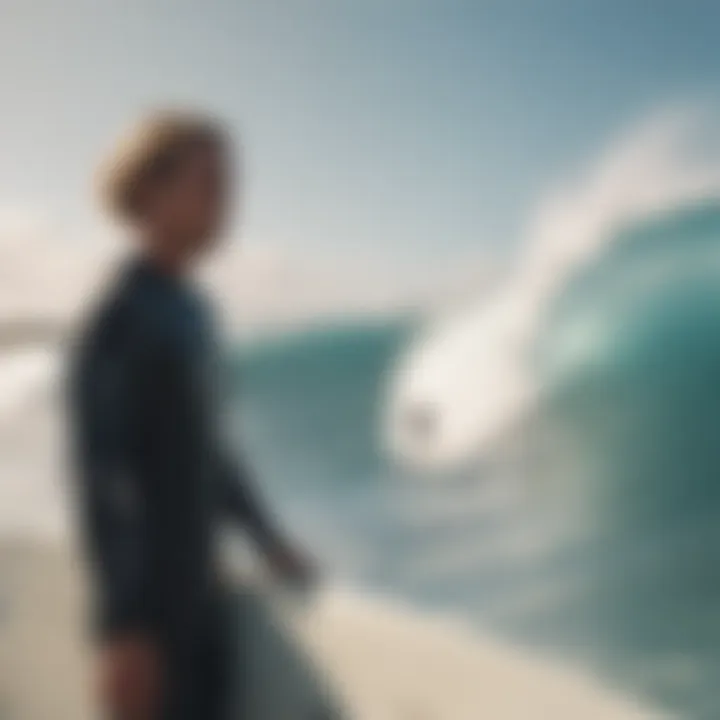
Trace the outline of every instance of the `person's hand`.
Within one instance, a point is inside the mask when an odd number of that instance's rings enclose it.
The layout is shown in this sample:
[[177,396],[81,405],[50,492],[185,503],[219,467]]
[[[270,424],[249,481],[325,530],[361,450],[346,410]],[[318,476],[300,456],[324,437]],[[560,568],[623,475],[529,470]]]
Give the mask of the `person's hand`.
[[316,569],[311,560],[287,542],[277,542],[268,549],[267,556],[269,565],[275,574],[282,580],[294,585],[306,586],[311,584],[316,575]]
[[123,720],[156,720],[160,716],[163,686],[163,669],[159,649],[153,641],[141,635],[120,637],[111,640],[102,648],[99,665],[99,681],[100,701],[109,716]]

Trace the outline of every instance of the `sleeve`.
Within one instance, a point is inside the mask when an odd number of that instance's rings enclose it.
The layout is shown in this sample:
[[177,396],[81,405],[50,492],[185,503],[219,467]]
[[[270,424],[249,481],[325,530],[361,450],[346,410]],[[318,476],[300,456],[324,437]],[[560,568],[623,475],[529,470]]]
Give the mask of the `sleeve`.
[[251,469],[242,454],[233,451],[227,435],[228,421],[227,423],[228,408],[223,406],[220,397],[226,396],[230,379],[222,365],[220,358],[218,335],[212,314],[209,310],[206,314],[206,321],[214,348],[214,359],[219,385],[214,388],[214,458],[219,491],[220,511],[227,518],[240,525],[260,548],[267,550],[281,543],[281,535],[258,489]]
[[80,511],[87,553],[94,569],[93,578],[96,584],[96,628],[101,637],[127,631],[152,632],[156,619],[149,570],[146,563],[148,530],[144,511],[141,479],[131,471],[128,444],[129,398],[132,394],[132,373],[124,349],[111,342],[102,342],[109,333],[102,329],[89,342],[92,346],[76,364],[71,384],[71,421],[74,433]]
[[273,520],[260,498],[246,465],[235,458],[221,446],[216,452],[216,459],[222,509],[226,515],[243,526],[259,546],[266,549],[278,544],[280,535]]

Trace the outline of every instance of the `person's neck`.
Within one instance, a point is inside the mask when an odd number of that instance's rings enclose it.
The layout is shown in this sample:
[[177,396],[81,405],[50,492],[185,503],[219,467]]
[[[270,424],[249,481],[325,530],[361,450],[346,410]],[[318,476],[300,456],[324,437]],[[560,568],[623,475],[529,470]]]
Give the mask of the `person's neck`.
[[146,263],[161,274],[169,277],[178,279],[186,276],[190,273],[192,259],[188,253],[184,252],[180,243],[165,242],[158,239],[150,237],[143,244],[143,258]]

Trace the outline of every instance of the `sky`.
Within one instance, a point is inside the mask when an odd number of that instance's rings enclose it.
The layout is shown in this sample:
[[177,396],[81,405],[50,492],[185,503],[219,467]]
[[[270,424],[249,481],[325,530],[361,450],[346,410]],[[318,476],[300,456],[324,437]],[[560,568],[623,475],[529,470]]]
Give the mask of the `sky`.
[[720,53],[717,49],[720,4],[710,0],[226,0],[0,0],[0,85],[3,95],[0,129],[0,230],[13,235],[24,217],[42,218],[42,233],[57,243],[94,243],[107,232],[92,200],[92,170],[123,125],[146,109],[167,105],[192,105],[220,114],[242,140],[247,179],[242,228],[247,253],[282,259],[287,268],[330,258],[356,270],[352,293],[363,293],[382,274],[387,284],[411,277],[416,285],[457,267],[463,269],[515,253],[534,205],[555,184],[566,179],[627,127],[667,107],[714,102],[720,91]]

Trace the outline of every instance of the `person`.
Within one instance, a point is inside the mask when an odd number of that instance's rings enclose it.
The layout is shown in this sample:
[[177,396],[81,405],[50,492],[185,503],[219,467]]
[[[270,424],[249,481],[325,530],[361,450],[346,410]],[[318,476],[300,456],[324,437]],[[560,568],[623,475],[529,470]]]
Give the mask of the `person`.
[[102,188],[110,210],[130,228],[136,247],[83,327],[74,357],[69,394],[83,532],[90,568],[99,647],[101,701],[107,716],[121,720],[192,719],[212,720],[226,716],[232,671],[237,658],[223,611],[223,585],[219,568],[217,528],[222,515],[242,523],[271,565],[284,578],[305,579],[310,569],[307,560],[285,539],[259,501],[248,476],[231,457],[219,426],[217,348],[211,312],[201,294],[193,287],[192,270],[213,248],[227,219],[234,174],[231,143],[223,127],[213,119],[184,112],[162,112],[142,121],[107,164]]

